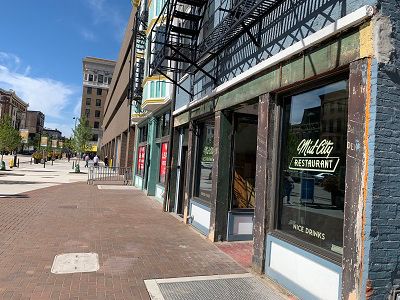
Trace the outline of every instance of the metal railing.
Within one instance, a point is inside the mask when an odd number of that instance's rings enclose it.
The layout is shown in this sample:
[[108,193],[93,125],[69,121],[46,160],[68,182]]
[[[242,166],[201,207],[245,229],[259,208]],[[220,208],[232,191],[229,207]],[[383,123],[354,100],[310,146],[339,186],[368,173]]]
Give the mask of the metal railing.
[[103,183],[112,183],[116,184],[121,183],[124,185],[130,185],[132,182],[132,168],[114,167],[102,167],[89,167],[88,177],[87,182],[88,184]]

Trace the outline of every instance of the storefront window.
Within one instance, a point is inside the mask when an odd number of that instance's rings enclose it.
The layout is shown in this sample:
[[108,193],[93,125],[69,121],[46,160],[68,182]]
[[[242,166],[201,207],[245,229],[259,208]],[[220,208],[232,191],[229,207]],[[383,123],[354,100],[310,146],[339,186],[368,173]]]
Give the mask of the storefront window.
[[236,118],[236,121],[234,137],[235,144],[234,148],[233,179],[232,209],[250,209],[255,207],[255,188],[256,166],[257,138],[257,115],[241,115]]
[[338,254],[342,254],[343,244],[343,228],[346,158],[348,87],[348,81],[340,81],[308,92],[285,98],[284,103],[282,147],[281,154],[279,222],[278,229],[301,240]]
[[200,198],[208,202],[211,200],[212,184],[212,171],[213,161],[214,139],[214,119],[211,119],[198,125],[199,142],[198,147],[198,161],[196,179],[195,192],[195,196]]
[[166,175],[167,160],[168,152],[168,143],[162,143],[161,145],[160,158],[160,162],[159,179],[159,183],[163,184],[165,183]]
[[139,128],[139,143],[146,142],[147,140],[147,124],[146,126]]
[[143,178],[145,166],[145,158],[146,146],[140,146],[138,149],[137,169],[137,175],[142,176]]

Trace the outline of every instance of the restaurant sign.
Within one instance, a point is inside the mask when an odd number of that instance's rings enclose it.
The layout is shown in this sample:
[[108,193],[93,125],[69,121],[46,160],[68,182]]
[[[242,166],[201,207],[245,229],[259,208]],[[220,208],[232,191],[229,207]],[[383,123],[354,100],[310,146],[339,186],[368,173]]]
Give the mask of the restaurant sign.
[[304,139],[298,144],[297,151],[299,156],[293,157],[288,168],[292,170],[307,171],[315,171],[331,173],[335,172],[339,162],[340,158],[338,157],[330,157],[331,153],[334,147],[333,148],[334,143],[332,141],[325,139],[320,141],[319,139],[315,141],[311,139]]

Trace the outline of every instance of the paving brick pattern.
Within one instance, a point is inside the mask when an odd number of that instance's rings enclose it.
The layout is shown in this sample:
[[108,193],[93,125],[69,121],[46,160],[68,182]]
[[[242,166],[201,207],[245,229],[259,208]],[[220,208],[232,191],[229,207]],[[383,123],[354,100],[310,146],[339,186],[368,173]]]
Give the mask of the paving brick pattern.
[[[163,213],[159,204],[143,195],[142,191],[132,190],[99,190],[95,187],[80,183],[73,183],[26,193],[27,198],[0,198],[0,299],[149,299],[143,279],[238,273],[245,273],[244,269],[219,250],[211,243],[167,213]],[[100,270],[94,273],[83,273],[56,275],[49,272],[56,254],[77,252],[94,252],[99,254]]]
[[253,246],[253,242],[225,242],[223,243],[217,243],[216,246],[222,251],[230,256],[237,262],[244,267],[250,269],[252,265]]

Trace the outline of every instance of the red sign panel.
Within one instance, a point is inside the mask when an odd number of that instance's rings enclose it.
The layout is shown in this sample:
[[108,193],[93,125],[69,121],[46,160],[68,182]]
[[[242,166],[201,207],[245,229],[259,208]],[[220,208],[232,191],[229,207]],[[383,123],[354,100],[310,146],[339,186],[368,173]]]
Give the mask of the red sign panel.
[[139,172],[140,174],[140,171],[144,170],[145,158],[145,146],[140,146],[138,150],[138,165],[137,169]]
[[160,168],[160,178],[161,178],[165,177],[166,171],[167,162],[168,148],[168,143],[163,143],[161,146],[161,151]]

